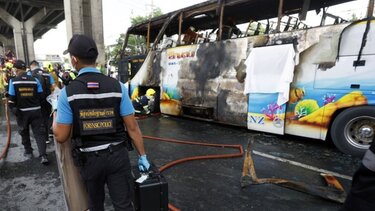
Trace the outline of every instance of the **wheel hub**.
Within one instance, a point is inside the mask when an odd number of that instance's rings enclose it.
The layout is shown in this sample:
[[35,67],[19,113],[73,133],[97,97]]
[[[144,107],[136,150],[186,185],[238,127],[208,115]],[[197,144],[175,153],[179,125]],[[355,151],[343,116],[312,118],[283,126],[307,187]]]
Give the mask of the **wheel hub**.
[[363,117],[358,117],[348,122],[345,128],[345,135],[347,139],[351,145],[361,149],[367,149],[372,142],[374,137],[375,131],[374,132],[375,122],[375,118],[371,117],[367,117],[361,116]]
[[366,125],[362,126],[359,130],[359,131],[358,135],[362,138],[369,138],[373,136],[374,134],[374,130],[371,126],[370,128],[369,125]]

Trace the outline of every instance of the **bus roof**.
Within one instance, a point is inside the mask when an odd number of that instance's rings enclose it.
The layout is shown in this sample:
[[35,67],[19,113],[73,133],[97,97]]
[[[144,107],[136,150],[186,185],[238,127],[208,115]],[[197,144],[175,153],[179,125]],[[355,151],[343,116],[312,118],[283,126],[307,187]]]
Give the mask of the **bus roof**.
[[[215,28],[218,26],[221,2],[224,2],[224,20],[229,17],[231,17],[236,20],[236,24],[248,23],[251,20],[263,20],[277,17],[278,13],[279,1],[275,0],[233,0],[229,1],[219,0],[211,0],[188,7],[172,12],[153,18],[151,20],[132,26],[128,30],[128,34],[142,35],[147,36],[148,26],[150,22],[150,37],[151,39],[155,38],[166,20],[174,14],[183,12],[183,30],[191,26],[198,30],[203,30]],[[299,13],[305,11],[318,10],[322,8],[344,3],[355,0],[284,0],[283,5],[283,14],[286,15]],[[172,21],[166,32],[166,36],[177,34],[179,29],[178,18],[176,20]]]

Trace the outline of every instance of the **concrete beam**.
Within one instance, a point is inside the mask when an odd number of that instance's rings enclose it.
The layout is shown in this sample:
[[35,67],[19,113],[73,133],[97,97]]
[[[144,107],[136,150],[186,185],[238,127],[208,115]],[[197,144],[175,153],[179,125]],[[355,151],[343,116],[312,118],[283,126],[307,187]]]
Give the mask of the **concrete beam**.
[[45,8],[40,9],[34,16],[33,16],[26,21],[25,24],[29,26],[33,27],[46,16],[49,11],[49,9]]
[[42,29],[55,29],[58,27],[56,25],[52,24],[39,24],[33,28],[38,30]]
[[5,10],[1,8],[0,9],[0,17],[2,20],[13,28],[13,34],[14,38],[15,48],[16,57],[20,59],[25,59],[24,44],[23,46],[22,37],[22,33],[23,35],[22,29],[22,25],[20,21],[19,21]]
[[[22,4],[27,5],[31,7],[45,7],[50,8],[56,10],[60,10],[64,9],[63,0],[26,0],[22,0]],[[15,2],[21,2],[18,0],[0,0],[0,2],[4,2],[7,4],[14,1]]]
[[13,27],[19,24],[19,21],[5,10],[2,8],[0,8],[0,20],[1,18],[4,22]]
[[37,24],[40,21],[47,15],[49,9],[43,8],[42,9],[38,11],[35,15],[30,18],[24,23],[26,36],[27,42],[27,46],[29,62],[35,59],[34,40],[33,29]]
[[[46,8],[43,8],[37,13],[32,17],[27,20],[27,21],[23,23],[14,17],[5,10],[0,7],[0,18],[14,29],[13,30],[16,56],[17,58],[26,60],[26,50],[27,48],[27,53],[29,60],[35,59],[34,44],[33,27],[40,21],[41,21],[48,11]],[[22,38],[25,36],[25,39]]]

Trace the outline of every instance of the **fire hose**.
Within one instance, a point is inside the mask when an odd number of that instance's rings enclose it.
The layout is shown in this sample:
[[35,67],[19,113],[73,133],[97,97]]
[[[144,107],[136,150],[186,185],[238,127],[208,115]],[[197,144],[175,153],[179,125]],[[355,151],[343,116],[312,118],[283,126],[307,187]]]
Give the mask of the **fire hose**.
[[[190,141],[183,141],[175,139],[168,138],[164,138],[149,136],[143,136],[145,139],[157,141],[167,142],[181,144],[195,145],[211,147],[230,148],[238,149],[239,151],[238,153],[226,154],[217,154],[200,156],[196,156],[188,157],[176,160],[166,164],[159,168],[160,173],[161,172],[175,165],[195,160],[214,159],[229,158],[242,157],[244,152],[243,149],[242,145],[222,144],[213,144],[200,142]],[[168,208],[172,211],[180,211],[180,209],[169,203]]]
[[4,105],[5,109],[4,112],[5,110],[5,115],[7,123],[7,141],[4,148],[3,149],[0,155],[0,160],[4,158],[7,154],[8,149],[10,145],[11,135],[11,128],[9,115],[8,102],[5,98],[4,103],[5,101]]

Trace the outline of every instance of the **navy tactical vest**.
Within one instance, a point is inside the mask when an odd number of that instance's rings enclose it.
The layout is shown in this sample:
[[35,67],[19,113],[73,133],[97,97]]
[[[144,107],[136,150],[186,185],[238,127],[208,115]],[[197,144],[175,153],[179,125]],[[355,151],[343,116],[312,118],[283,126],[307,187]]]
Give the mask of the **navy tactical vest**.
[[51,90],[50,75],[48,72],[43,70],[39,68],[32,70],[32,76],[37,78],[40,82],[42,86],[45,99],[48,95],[52,94],[51,93]]
[[120,107],[122,96],[121,86],[118,81],[100,73],[82,73],[66,87],[66,91],[69,103],[73,113],[73,138],[80,137],[84,147],[89,147],[114,142],[125,141],[126,137],[126,132],[124,128],[122,117],[120,115]]
[[41,108],[40,105],[40,100],[37,91],[37,83],[36,79],[24,73],[25,74],[23,74],[12,79],[12,82],[14,86],[16,97],[16,107],[22,111],[28,111],[37,110]]

